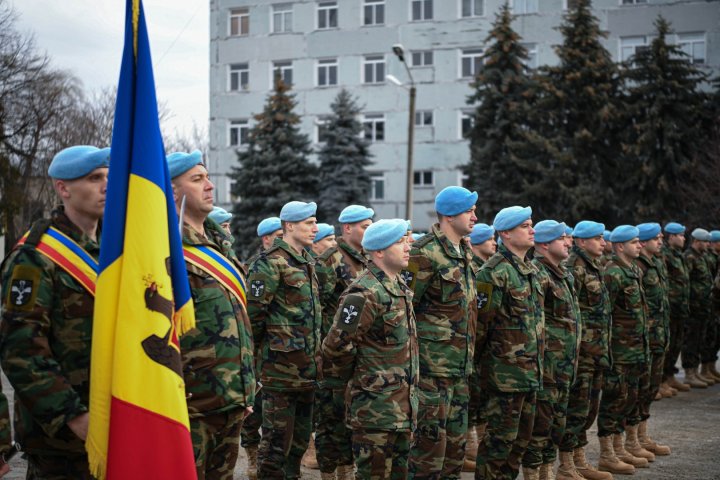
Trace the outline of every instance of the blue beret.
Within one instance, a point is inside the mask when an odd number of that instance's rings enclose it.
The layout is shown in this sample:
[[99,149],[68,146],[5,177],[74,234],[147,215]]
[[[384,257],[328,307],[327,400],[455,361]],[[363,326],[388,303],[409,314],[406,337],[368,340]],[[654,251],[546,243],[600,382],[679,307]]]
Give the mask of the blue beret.
[[700,228],[697,228],[693,230],[691,235],[695,239],[702,241],[710,241],[711,237],[710,232],[704,229]]
[[478,196],[477,192],[471,192],[463,187],[455,186],[450,186],[442,190],[435,198],[435,209],[437,213],[447,216],[452,216],[460,214],[469,210],[477,203]]
[[565,230],[565,234],[569,236],[571,236],[573,233],[573,228],[569,226],[566,226]]
[[412,235],[411,235],[413,240],[416,241],[424,237],[426,235],[423,233],[412,233]]
[[479,223],[474,226],[470,234],[470,243],[473,245],[481,244],[493,237],[495,231],[493,227],[483,223]]
[[535,243],[549,243],[561,237],[566,234],[566,224],[562,222],[558,222],[554,220],[543,220],[534,225],[535,235],[534,239]]
[[670,222],[665,225],[664,230],[666,233],[671,234],[684,234],[686,229],[686,227],[678,223],[674,222]]
[[65,180],[71,180],[84,177],[97,168],[109,166],[110,156],[110,148],[106,148],[100,149],[93,146],[73,146],[62,150],[55,155],[48,169],[48,174],[51,178]]
[[338,217],[338,221],[343,224],[347,224],[359,222],[364,220],[371,219],[374,215],[374,210],[360,205],[351,205],[344,208]]
[[182,152],[174,152],[166,156],[169,170],[170,178],[173,179],[181,175],[195,166],[202,163],[202,154],[198,149],[190,153]]
[[605,230],[605,225],[594,221],[585,220],[578,223],[575,227],[572,234],[574,236],[572,237],[584,239],[593,238],[602,235],[607,234],[609,237],[609,232]]
[[260,237],[271,234],[276,231],[282,229],[281,221],[279,217],[270,217],[262,220],[259,224],[257,228],[257,233],[258,237]]
[[299,222],[316,215],[317,206],[315,202],[310,202],[308,203],[296,201],[292,201],[285,204],[282,208],[280,214],[280,218],[282,221],[293,222]]
[[710,231],[710,241],[713,242],[720,242],[720,230],[714,230]]
[[639,231],[637,227],[630,225],[622,225],[617,227],[611,232],[610,237],[610,241],[614,243],[623,243],[639,237]]
[[317,223],[318,231],[312,243],[316,243],[321,240],[331,235],[335,235],[335,231],[334,227],[328,224],[324,223]]
[[407,234],[407,224],[406,220],[400,219],[383,219],[374,223],[367,228],[364,234],[362,242],[362,247],[367,251],[375,251],[385,249],[395,243]]
[[640,241],[645,241],[653,239],[658,236],[661,232],[661,226],[657,223],[649,222],[651,223],[644,223],[637,225],[639,232],[639,237]]
[[232,218],[232,214],[228,212],[224,209],[216,206],[208,216],[217,223],[220,224],[227,222]]
[[497,232],[506,231],[512,229],[531,218],[532,212],[531,207],[512,206],[500,210],[494,219],[493,226]]

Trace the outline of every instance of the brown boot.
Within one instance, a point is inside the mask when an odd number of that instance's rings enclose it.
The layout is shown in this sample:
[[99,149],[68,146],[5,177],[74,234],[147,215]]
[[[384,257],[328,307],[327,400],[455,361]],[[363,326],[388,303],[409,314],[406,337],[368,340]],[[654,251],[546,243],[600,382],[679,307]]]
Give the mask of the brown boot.
[[257,447],[249,447],[245,449],[247,457],[247,467],[246,474],[250,480],[257,480],[257,455],[258,451]]
[[560,462],[557,473],[556,480],[575,480],[584,479],[585,477],[580,474],[577,470],[574,464],[573,459],[572,452],[559,452]]
[[322,472],[320,473],[321,477],[321,480],[336,480],[336,472],[326,473]]
[[474,472],[476,469],[476,461],[465,457],[464,460],[462,471],[465,472]]
[[685,370],[685,378],[684,383],[688,385],[693,388],[707,388],[708,384],[700,379],[697,375],[697,369],[691,368]]
[[463,469],[464,472],[473,472],[475,471],[478,446],[478,435],[475,426],[469,426],[466,436],[466,442],[465,457]]
[[663,398],[669,398],[673,396],[674,395],[671,388],[667,385],[668,384],[663,382],[660,386],[659,391],[660,392]]
[[638,439],[638,425],[626,426],[626,436],[625,447],[628,452],[635,457],[644,458],[649,462],[655,462],[655,455],[650,451],[643,448]]
[[709,362],[708,365],[709,370],[712,374],[717,380],[720,380],[720,373],[717,369],[715,363],[716,362]]
[[545,463],[540,466],[539,473],[539,480],[556,480],[553,469],[553,463]]
[[698,370],[697,369],[696,375],[700,380],[704,382],[710,386],[714,385],[716,383],[712,376],[711,375],[707,375],[704,373],[705,369],[706,369],[705,364],[702,364]]
[[674,375],[667,379],[667,383],[670,387],[675,389],[681,392],[686,392],[690,390],[690,386],[680,382],[676,379]]
[[613,474],[632,475],[635,473],[635,467],[619,459],[615,453],[613,443],[613,436],[609,435],[603,437],[599,437],[599,439],[601,450],[599,463],[598,467],[600,471],[609,472]]
[[573,451],[573,461],[576,471],[584,478],[590,480],[613,480],[612,474],[607,472],[601,472],[587,462],[585,455],[584,447],[580,447]]
[[301,465],[306,468],[313,469],[319,469],[319,465],[317,461],[316,451],[315,447],[314,436],[311,436],[307,449],[301,460]]
[[336,480],[354,480],[355,476],[354,465],[342,465],[338,466],[336,471],[337,473]]
[[663,456],[670,455],[671,451],[669,446],[656,443],[647,433],[647,420],[640,422],[638,430],[638,439],[643,448],[652,452],[658,456]]
[[708,385],[712,385],[716,383],[720,383],[720,381],[714,375],[710,369],[710,362],[702,364],[700,374],[703,379],[709,379]]
[[648,468],[649,464],[648,460],[646,458],[636,457],[625,449],[623,435],[621,434],[613,434],[613,448],[616,456],[621,460],[632,465],[637,468]]
[[539,468],[532,468],[522,467],[523,477],[524,480],[540,480],[539,472]]

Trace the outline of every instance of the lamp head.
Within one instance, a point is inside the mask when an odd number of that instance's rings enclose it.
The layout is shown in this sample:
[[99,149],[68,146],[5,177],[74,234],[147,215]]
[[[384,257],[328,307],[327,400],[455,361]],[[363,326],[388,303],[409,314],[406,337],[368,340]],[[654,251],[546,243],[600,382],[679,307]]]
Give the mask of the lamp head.
[[405,62],[404,53],[405,53],[404,48],[401,44],[394,44],[392,48],[393,53],[398,57],[401,62]]

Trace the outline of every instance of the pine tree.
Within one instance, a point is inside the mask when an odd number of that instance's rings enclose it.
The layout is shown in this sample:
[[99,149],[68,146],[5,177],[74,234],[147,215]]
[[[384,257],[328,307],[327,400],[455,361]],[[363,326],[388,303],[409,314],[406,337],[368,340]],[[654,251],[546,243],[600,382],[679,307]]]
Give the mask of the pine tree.
[[318,216],[323,222],[335,223],[341,210],[348,205],[353,204],[368,205],[371,179],[366,169],[372,162],[370,161],[369,142],[361,136],[363,128],[357,117],[361,110],[347,90],[341,89],[331,106],[332,114],[327,120],[323,134],[324,145],[319,153],[320,170],[319,181],[321,187],[318,199]]
[[236,239],[235,247],[242,259],[254,254],[260,244],[255,228],[262,219],[272,216],[278,216],[283,205],[290,201],[314,201],[317,194],[317,168],[307,160],[311,150],[309,138],[299,130],[300,119],[294,111],[296,104],[293,95],[289,94],[290,88],[278,75],[275,81],[274,91],[269,95],[263,112],[255,116],[256,123],[250,132],[247,150],[238,153],[239,166],[234,168],[230,176],[236,181],[231,192],[240,199],[233,209],[233,233]]

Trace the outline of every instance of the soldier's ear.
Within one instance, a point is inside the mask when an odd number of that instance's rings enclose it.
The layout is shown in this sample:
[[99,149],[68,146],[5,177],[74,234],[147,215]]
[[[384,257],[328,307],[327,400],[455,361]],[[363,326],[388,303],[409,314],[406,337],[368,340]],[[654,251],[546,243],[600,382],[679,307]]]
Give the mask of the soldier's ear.
[[59,179],[53,179],[53,185],[56,192],[61,198],[65,199],[70,197],[70,193],[67,187],[67,183],[63,180]]

